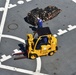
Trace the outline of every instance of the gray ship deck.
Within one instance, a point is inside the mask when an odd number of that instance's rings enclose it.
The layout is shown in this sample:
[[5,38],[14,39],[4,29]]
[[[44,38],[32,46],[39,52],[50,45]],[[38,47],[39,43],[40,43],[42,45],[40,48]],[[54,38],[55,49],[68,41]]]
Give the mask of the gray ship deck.
[[[3,22],[0,26],[0,75],[34,75],[68,75],[76,75],[76,1],[74,0],[73,1],[71,0],[0,0],[0,23],[2,22],[2,18],[3,20]],[[62,12],[56,17],[55,18],[44,23],[43,22],[43,26],[48,26],[51,30],[52,33],[57,37],[58,41],[58,52],[56,53],[52,56],[48,56],[40,57],[34,60],[26,59],[17,60],[13,60],[13,59],[12,55],[13,51],[20,51],[16,49],[19,49],[21,44],[25,44],[26,42],[25,43],[26,38],[26,34],[30,33],[33,34],[33,32],[31,28],[29,27],[32,26],[24,21],[24,17],[26,16],[29,11],[37,7],[42,8],[47,7],[45,6],[52,5],[56,6],[62,10]],[[4,16],[4,18],[2,17],[4,13]],[[8,4],[10,4],[9,7],[8,6]],[[4,19],[5,18],[5,20],[4,22]],[[7,3],[5,2],[7,1]],[[6,8],[5,6],[6,4]],[[8,12],[7,10],[8,9]]]

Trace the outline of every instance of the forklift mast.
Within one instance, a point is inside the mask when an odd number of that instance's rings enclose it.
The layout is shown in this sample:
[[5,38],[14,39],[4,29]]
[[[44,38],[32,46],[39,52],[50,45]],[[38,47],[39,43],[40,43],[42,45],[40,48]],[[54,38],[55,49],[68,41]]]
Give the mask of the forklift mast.
[[32,49],[33,51],[34,43],[33,41],[34,39],[32,34],[27,34],[27,39],[28,43],[27,41],[28,47],[28,53],[29,51],[28,55],[31,51]]

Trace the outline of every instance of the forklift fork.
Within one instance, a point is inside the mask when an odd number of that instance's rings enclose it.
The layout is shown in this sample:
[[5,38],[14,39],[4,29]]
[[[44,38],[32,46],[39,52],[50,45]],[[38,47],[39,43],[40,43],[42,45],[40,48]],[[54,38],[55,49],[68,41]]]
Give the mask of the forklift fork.
[[12,53],[12,56],[17,55],[21,55],[25,53],[26,52],[20,52],[18,53]]

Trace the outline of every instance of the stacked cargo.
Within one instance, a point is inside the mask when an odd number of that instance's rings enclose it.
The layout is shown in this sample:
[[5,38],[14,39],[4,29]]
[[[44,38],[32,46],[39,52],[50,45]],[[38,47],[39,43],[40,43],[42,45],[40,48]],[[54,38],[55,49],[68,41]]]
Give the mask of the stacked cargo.
[[38,25],[37,22],[38,21],[37,18],[38,17],[43,20],[43,22],[50,20],[57,16],[61,11],[61,9],[59,9],[55,6],[48,6],[43,9],[41,8],[40,10],[38,7],[30,11],[27,15],[25,21],[35,26]]

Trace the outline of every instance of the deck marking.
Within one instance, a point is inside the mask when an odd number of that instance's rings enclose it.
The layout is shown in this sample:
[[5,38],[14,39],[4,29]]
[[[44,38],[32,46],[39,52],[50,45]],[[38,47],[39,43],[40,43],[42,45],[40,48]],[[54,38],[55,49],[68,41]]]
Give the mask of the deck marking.
[[[10,0],[6,0],[5,8],[3,14],[0,26],[0,36],[1,34],[2,35],[5,22],[8,9],[8,7]],[[1,41],[1,36],[0,37],[0,43]]]
[[[16,7],[18,3],[19,4],[24,4],[24,1],[23,0],[19,0],[19,2],[18,0],[16,4],[9,4],[8,8],[10,9]],[[4,7],[0,7],[0,11],[4,11]],[[26,2],[29,2],[33,0],[31,0],[26,0]]]
[[12,51],[14,51],[14,53],[16,53],[23,52],[20,50],[16,49]]
[[67,32],[67,30],[58,29],[60,30],[57,31],[60,31],[56,34],[61,35]]
[[16,72],[24,73],[27,74],[25,73],[32,75],[49,75],[47,74],[35,72],[28,70],[23,69],[10,66],[2,65],[0,62],[0,68],[13,71]]
[[40,72],[34,72],[34,74],[32,75],[47,75],[49,74],[38,73]]
[[9,4],[8,9],[9,7],[9,9],[17,6],[17,4]]
[[0,7],[0,11],[4,11],[4,7]]
[[29,2],[33,0],[31,0],[26,0],[26,2]]
[[76,25],[72,26],[73,25],[68,25],[69,28],[66,29],[70,31],[76,28]]
[[76,3],[76,0],[72,0],[72,1]]
[[22,0],[20,0],[16,3],[20,4],[24,4],[24,1]]
[[38,58],[35,59],[37,59],[37,63],[36,72],[40,72],[41,70],[41,60],[39,56]]
[[68,25],[68,26],[67,30],[65,30],[59,29],[57,34],[53,34],[53,36],[57,37],[57,35],[61,35],[68,32],[69,31],[76,29],[76,25]]
[[33,74],[33,71],[25,70],[23,69],[10,66],[2,65],[1,63],[0,68],[13,71],[24,73]]
[[55,34],[52,35],[55,37],[57,37],[57,35]]
[[3,58],[1,60],[0,58],[0,62],[3,62],[13,57],[10,55],[7,56],[5,55],[0,56]]
[[17,40],[25,44],[25,40],[24,40],[20,38],[15,36],[2,34],[1,37],[8,38],[12,39]]

